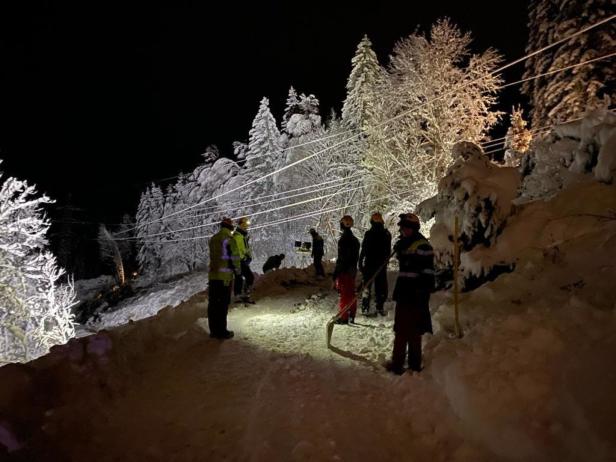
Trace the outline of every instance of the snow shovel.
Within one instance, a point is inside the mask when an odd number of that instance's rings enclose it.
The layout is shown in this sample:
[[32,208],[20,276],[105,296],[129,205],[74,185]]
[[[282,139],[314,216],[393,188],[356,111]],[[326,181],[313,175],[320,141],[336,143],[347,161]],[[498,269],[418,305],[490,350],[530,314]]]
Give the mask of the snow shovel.
[[334,326],[337,320],[339,320],[351,307],[358,299],[360,294],[362,293],[364,287],[368,286],[374,281],[376,277],[387,265],[389,261],[396,251],[394,250],[387,259],[377,270],[371,278],[367,281],[361,283],[355,296],[351,302],[349,303],[340,311],[329,320],[326,325],[326,336],[327,348],[329,349],[331,345],[331,340],[333,333]]

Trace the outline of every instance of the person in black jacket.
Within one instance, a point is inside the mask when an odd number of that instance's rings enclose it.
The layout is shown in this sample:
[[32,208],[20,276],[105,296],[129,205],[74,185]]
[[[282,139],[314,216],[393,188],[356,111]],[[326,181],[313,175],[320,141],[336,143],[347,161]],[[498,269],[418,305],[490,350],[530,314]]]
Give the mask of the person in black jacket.
[[262,268],[264,274],[275,269],[279,269],[283,260],[284,260],[285,256],[284,254],[282,254],[278,255],[270,256],[265,263]]
[[313,258],[313,261],[316,274],[317,277],[324,277],[325,275],[322,260],[324,253],[324,240],[313,227],[309,231],[312,238],[312,249],[311,254]]
[[[357,303],[355,293],[355,282],[360,246],[359,242],[352,232],[353,220],[351,216],[346,215],[341,218],[340,225],[342,234],[338,242],[338,255],[335,268],[333,275],[334,285],[338,290],[340,294],[339,308],[340,316],[336,322],[340,324],[348,324],[349,321],[353,323],[355,318],[357,307]],[[343,310],[350,305],[350,308],[343,313]]]
[[392,360],[385,366],[388,370],[397,374],[403,374],[406,354],[408,349],[408,364],[411,371],[420,372],[422,361],[422,335],[427,332],[432,333],[432,326],[429,309],[429,303],[430,295],[434,288],[433,249],[429,242],[420,232],[420,223],[418,217],[411,213],[399,215],[400,237],[394,247],[399,264],[399,272],[394,291],[393,297],[396,302],[394,328],[395,336],[392,356]]
[[[364,282],[362,304],[362,313],[367,316],[376,316],[377,312],[385,317],[384,305],[388,295],[387,270],[387,265],[391,252],[391,235],[384,225],[384,221],[380,212],[374,212],[371,217],[371,228],[364,234],[359,259],[359,268],[362,273]],[[370,303],[372,296],[372,289],[374,287],[376,306],[376,312],[370,312]],[[371,283],[367,283],[372,279]]]

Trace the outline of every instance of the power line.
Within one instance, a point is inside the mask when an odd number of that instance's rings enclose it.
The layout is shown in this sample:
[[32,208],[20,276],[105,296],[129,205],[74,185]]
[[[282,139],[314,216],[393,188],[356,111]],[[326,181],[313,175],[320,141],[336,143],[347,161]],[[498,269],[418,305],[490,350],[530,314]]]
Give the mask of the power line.
[[[249,202],[259,202],[264,199],[308,189],[312,190],[303,194],[313,193],[321,190],[330,188],[320,188],[321,186],[329,184],[342,182],[347,183],[352,179],[364,174],[360,172],[349,176],[349,177],[330,180],[316,184],[288,190],[282,191],[244,200],[242,201],[232,202],[224,205],[227,206],[243,205]],[[221,209],[220,204],[215,206],[205,207],[202,209],[197,209],[198,211],[202,211],[214,209]],[[278,200],[280,200],[291,197],[293,196],[284,196]],[[248,207],[255,204],[247,204]],[[335,187],[341,187],[339,185]]]
[[[199,214],[189,215],[186,217],[191,218],[196,218],[210,215],[214,213],[218,214],[222,214],[239,210],[257,205],[262,205],[270,203],[277,202],[284,200],[307,195],[312,194],[334,188],[340,188],[340,185],[331,185],[331,186],[320,188],[317,190],[313,190],[285,196],[278,198],[271,199],[267,201],[261,201],[257,204],[243,204],[239,207],[228,208],[221,210]],[[362,180],[360,179],[344,184],[344,186],[348,186],[352,184],[356,184]]]
[[[209,202],[247,187],[309,160],[325,152],[341,145],[358,137],[362,134],[360,132],[341,141],[295,161],[280,168],[254,179],[250,180],[244,184],[218,194],[200,202],[187,207],[183,209],[139,225],[141,226],[164,220],[182,213]],[[590,30],[606,23],[616,18],[616,15],[612,15],[567,36],[557,41],[545,46],[526,55],[493,71],[488,75],[492,76],[501,73],[502,71],[569,40]],[[412,108],[397,115],[376,125],[377,127],[391,122],[411,112],[443,98],[447,95],[454,91],[459,91],[460,87],[444,93],[433,99],[425,102],[417,107]],[[485,79],[485,77],[479,77],[462,85],[462,89],[472,84]],[[322,140],[315,140],[312,142],[317,142]],[[132,231],[132,229],[124,231],[127,232]]]
[[[316,216],[320,216],[332,212],[360,206],[369,203],[377,202],[391,197],[410,192],[410,190],[406,190],[398,193],[393,193],[373,199],[362,201],[356,203],[339,206],[312,212],[306,212],[294,216],[276,220],[259,225],[251,227],[250,231],[276,225],[282,224]],[[181,242],[200,239],[205,239],[211,237],[211,235],[200,235],[191,237],[171,239],[162,241],[157,240],[153,241],[144,241],[161,244]]]
[[[304,200],[290,204],[288,204],[266,210],[258,211],[251,214],[251,217],[265,214],[292,207],[294,207],[317,201],[317,200],[326,199],[341,194],[350,192],[364,188],[364,185],[358,187],[341,190],[333,193],[309,199]],[[216,225],[220,223],[217,221],[174,230],[165,231],[144,236],[136,237],[116,238],[117,241],[127,240],[144,239],[193,230]],[[241,216],[232,217],[230,218],[235,220],[241,218]]]

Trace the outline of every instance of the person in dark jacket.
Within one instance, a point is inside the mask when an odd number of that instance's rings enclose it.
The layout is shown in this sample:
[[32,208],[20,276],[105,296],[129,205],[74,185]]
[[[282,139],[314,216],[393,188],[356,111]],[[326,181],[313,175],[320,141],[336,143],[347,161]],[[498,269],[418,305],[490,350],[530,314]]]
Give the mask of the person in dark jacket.
[[312,238],[312,247],[311,256],[313,257],[313,261],[316,274],[317,277],[324,277],[325,275],[322,260],[324,253],[324,240],[313,227],[309,231]]
[[422,361],[422,335],[427,332],[432,333],[432,326],[429,309],[429,303],[430,295],[434,288],[433,249],[429,242],[420,232],[420,222],[417,216],[411,213],[399,215],[400,237],[394,247],[399,264],[399,272],[394,291],[393,297],[396,302],[394,329],[395,335],[392,359],[385,367],[393,373],[400,374],[404,373],[404,365],[408,349],[408,366],[411,371],[420,372]]
[[265,263],[262,268],[264,274],[275,269],[279,269],[286,255],[282,254],[281,254],[279,255],[270,256]]
[[[371,217],[371,228],[364,234],[359,259],[359,268],[362,273],[364,282],[362,304],[362,313],[367,316],[376,316],[377,312],[385,317],[384,305],[388,295],[387,270],[386,266],[391,253],[391,235],[384,225],[384,221],[380,212],[374,212]],[[373,286],[375,291],[376,312],[370,312],[370,306]]]
[[[353,323],[355,318],[357,307],[357,303],[355,293],[355,281],[359,256],[360,245],[358,240],[353,234],[351,230],[354,223],[351,216],[346,215],[341,218],[340,225],[342,234],[338,242],[338,254],[335,269],[333,275],[334,285],[338,290],[340,294],[339,308],[340,316],[336,322],[340,324],[348,324],[349,321]],[[343,311],[347,306],[351,307],[343,313]]]

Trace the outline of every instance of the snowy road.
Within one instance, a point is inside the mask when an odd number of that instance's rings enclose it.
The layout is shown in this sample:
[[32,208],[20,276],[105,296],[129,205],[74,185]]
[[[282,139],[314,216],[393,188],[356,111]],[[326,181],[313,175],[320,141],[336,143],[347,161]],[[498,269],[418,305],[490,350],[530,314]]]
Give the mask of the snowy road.
[[[391,376],[379,364],[389,356],[392,338],[391,318],[359,319],[359,326],[335,326],[333,343],[339,352],[328,351],[325,344],[325,323],[335,311],[335,296],[326,280],[316,286],[309,274],[300,270],[283,270],[257,285],[255,306],[233,308],[228,319],[237,336],[225,342],[209,339],[206,330],[206,296],[201,292],[174,308],[162,309],[156,316],[75,341],[28,365],[0,368],[0,424],[23,448],[13,460],[78,461],[193,461],[216,460],[253,461],[289,460],[378,461],[609,460],[608,454],[613,453],[615,404],[610,399],[616,374],[607,367],[616,351],[613,313],[580,306],[582,291],[575,298],[560,289],[546,298],[545,283],[552,284],[557,276],[571,278],[570,269],[550,263],[549,270],[535,266],[502,277],[461,299],[467,311],[464,340],[450,340],[442,330],[426,340],[425,370],[419,375]],[[447,297],[436,293],[433,304],[435,327],[449,324]],[[530,279],[543,293],[543,299],[531,291]],[[517,287],[529,287],[529,292],[521,295]],[[576,329],[578,340],[566,334]],[[578,339],[586,346],[580,351]]]

